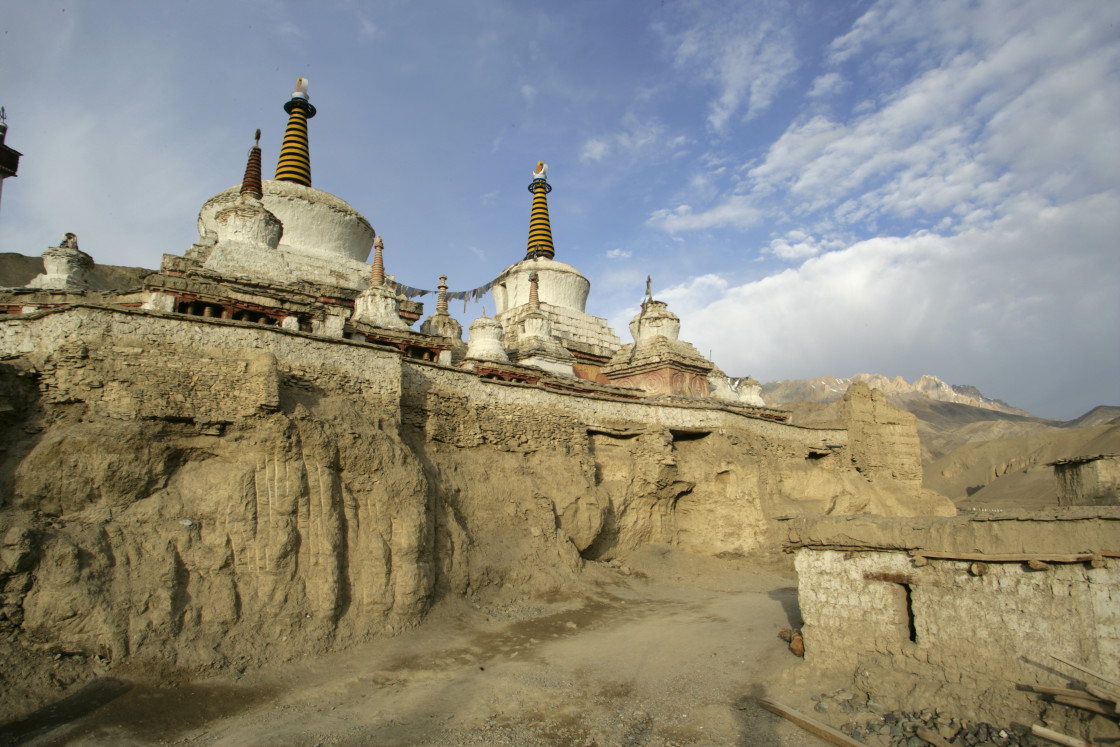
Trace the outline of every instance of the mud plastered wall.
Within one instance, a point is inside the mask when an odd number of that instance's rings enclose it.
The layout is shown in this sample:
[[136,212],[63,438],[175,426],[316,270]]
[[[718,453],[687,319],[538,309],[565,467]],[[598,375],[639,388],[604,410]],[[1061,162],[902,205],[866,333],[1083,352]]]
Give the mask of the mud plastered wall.
[[[796,563],[807,661],[825,669],[853,672],[859,685],[888,707],[921,708],[945,704],[978,718],[1024,718],[1033,711],[1035,697],[1015,691],[1015,684],[1065,685],[1052,671],[1054,654],[1103,672],[1115,672],[1120,656],[1120,570],[1115,561],[1096,569],[1088,563],[1052,564],[1048,570],[1032,571],[1025,562],[987,562],[982,569],[967,561],[929,559],[927,565],[916,568],[910,555],[903,552],[844,551],[803,548],[797,551]],[[1077,531],[1068,523],[1063,530]]]
[[421,467],[399,438],[400,356],[358,345],[227,322],[203,323],[143,312],[78,308],[0,323],[3,451],[0,455],[0,627],[18,633],[28,645],[118,659],[130,656],[188,668],[297,655],[356,638],[418,622],[432,597],[432,528]]
[[237,322],[113,308],[78,306],[0,322],[0,539],[0,628],[47,649],[149,659],[190,667],[299,655],[416,623],[437,596],[489,588],[521,596],[571,584],[585,558],[602,558],[657,541],[707,554],[750,553],[772,546],[773,517],[784,513],[872,511],[911,515],[924,507],[892,479],[862,474],[854,466],[843,429],[807,429],[744,416],[717,405],[685,401],[623,402],[480,380],[468,372],[406,360],[370,345]]

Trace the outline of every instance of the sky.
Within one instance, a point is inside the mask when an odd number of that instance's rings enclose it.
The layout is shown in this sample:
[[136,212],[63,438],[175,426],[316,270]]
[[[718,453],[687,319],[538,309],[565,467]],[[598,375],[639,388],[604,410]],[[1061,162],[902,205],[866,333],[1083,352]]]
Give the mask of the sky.
[[[606,318],[625,343],[650,276],[654,296],[682,318],[681,336],[729,374],[766,381],[873,373],[913,380],[928,373],[1045,417],[1071,419],[1098,405],[1120,405],[1120,4],[1112,0],[779,1],[595,0],[543,3],[506,0],[399,2],[244,0],[181,3],[0,0],[0,101],[8,116],[7,144],[23,153],[18,178],[4,180],[0,204],[0,251],[36,256],[70,230],[98,263],[157,268],[163,253],[182,255],[197,238],[197,210],[208,197],[239,182],[255,128],[261,128],[266,178],[272,176],[286,121],[283,105],[303,75],[318,113],[309,126],[313,186],[346,199],[385,238],[387,271],[411,287],[434,288],[444,272],[453,291],[478,288],[525,254],[531,198],[527,188],[537,160],[549,163],[549,207],[557,259],[576,266],[593,283],[587,311]],[[463,324],[495,309],[490,296],[455,313]]]

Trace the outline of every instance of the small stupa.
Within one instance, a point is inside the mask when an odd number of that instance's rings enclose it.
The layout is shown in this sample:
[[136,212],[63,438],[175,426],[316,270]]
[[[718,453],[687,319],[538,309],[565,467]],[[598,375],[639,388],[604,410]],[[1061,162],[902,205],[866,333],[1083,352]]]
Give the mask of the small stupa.
[[647,296],[638,315],[628,325],[635,342],[622,347],[601,370],[611,384],[641,389],[653,394],[708,397],[710,392],[708,376],[715,367],[690,344],[679,339],[680,319],[669,310],[666,303],[654,300],[647,290]]
[[361,322],[378,327],[392,329],[408,329],[408,325],[399,317],[399,302],[395,292],[386,283],[383,254],[384,244],[382,237],[378,236],[374,241],[375,256],[368,287],[355,298],[354,313],[351,321]]
[[42,257],[45,272],[38,275],[29,282],[26,287],[47,290],[84,290],[88,288],[87,275],[94,266],[93,258],[78,248],[77,237],[74,233],[68,232],[63,237],[58,246],[50,247],[44,251]]

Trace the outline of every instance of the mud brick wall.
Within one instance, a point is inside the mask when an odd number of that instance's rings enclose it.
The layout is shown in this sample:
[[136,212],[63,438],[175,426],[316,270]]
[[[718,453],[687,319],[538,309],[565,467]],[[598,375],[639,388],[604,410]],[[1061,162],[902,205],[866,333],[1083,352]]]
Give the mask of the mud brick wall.
[[300,333],[225,320],[189,320],[156,312],[88,307],[75,307],[20,319],[0,321],[0,358],[25,358],[38,372],[45,403],[86,402],[92,414],[121,418],[157,418],[220,422],[278,409],[281,385],[327,392],[356,395],[395,408],[400,396],[400,356],[346,341],[324,340]]
[[[836,549],[837,545],[858,543],[866,532],[857,525],[850,536],[835,535],[833,547],[801,547],[795,553],[807,661],[827,669],[862,673],[869,692],[882,691],[884,682],[904,671],[921,685],[891,686],[896,692],[879,692],[882,698],[903,697],[914,687],[926,695],[939,690],[972,702],[978,713],[993,712],[1015,698],[1015,684],[1065,685],[1051,654],[1115,676],[1120,668],[1120,561],[1050,563],[1048,568],[1033,571],[1025,561],[979,561],[924,558],[918,561],[903,549],[870,548]],[[960,525],[961,534],[969,537],[971,552],[997,557],[1002,553],[1069,554],[1071,550],[1111,551],[1120,547],[1081,548],[1086,544],[1106,543],[1117,521],[1088,518],[1072,521],[1030,522],[1031,541],[1023,544],[1016,536],[1017,522],[966,522],[959,519],[941,520],[946,525]],[[930,540],[937,531],[923,533]]]
[[[472,373],[403,360],[402,404],[404,422],[427,430],[433,439],[453,438],[479,439],[483,430],[492,429],[496,435],[486,439],[492,443],[508,430],[530,443],[565,444],[577,432],[582,434],[589,428],[628,430],[686,429],[736,432],[779,442],[789,442],[813,448],[848,444],[848,432],[843,429],[802,428],[759,418],[751,418],[714,406],[653,402],[629,402],[547,391],[535,387],[505,384],[479,378]],[[465,413],[494,419],[491,423],[479,423],[464,433],[460,422],[442,422],[461,420]]]

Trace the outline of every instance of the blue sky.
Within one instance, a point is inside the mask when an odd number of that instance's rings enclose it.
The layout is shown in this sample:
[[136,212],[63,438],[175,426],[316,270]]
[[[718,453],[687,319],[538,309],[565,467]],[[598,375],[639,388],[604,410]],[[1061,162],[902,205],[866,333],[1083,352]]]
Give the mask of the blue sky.
[[[558,259],[576,265],[593,283],[588,311],[607,318],[622,338],[651,274],[655,295],[682,317],[682,335],[729,373],[769,380],[873,372],[912,380],[928,372],[1047,417],[1072,418],[1098,404],[1120,403],[1120,3],[1107,1],[873,2],[330,2],[31,2],[0,0],[0,103],[8,109],[8,144],[24,153],[19,177],[5,181],[0,211],[0,251],[37,255],[71,230],[98,263],[157,267],[163,253],[182,254],[197,237],[196,215],[204,199],[239,181],[254,129],[261,127],[267,178],[274,167],[296,76],[308,76],[318,115],[310,123],[313,183],[362,211],[385,240],[387,270],[409,285],[433,288],[445,272],[454,290],[478,287],[524,254],[531,198],[526,187],[538,158],[550,164],[550,212]],[[466,323],[482,311],[474,304],[459,318]]]

